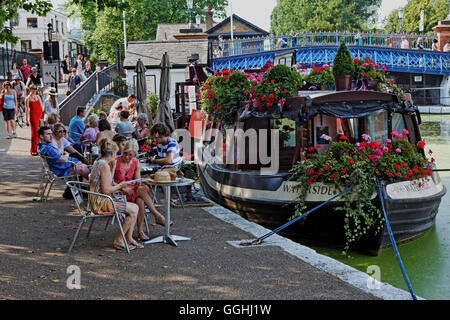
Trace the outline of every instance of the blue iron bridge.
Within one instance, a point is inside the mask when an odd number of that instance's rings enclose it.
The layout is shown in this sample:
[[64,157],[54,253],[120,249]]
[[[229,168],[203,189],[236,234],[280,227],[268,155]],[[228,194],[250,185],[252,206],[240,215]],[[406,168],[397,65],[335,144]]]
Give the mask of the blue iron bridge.
[[[348,46],[350,52],[353,58],[362,59],[368,57],[377,64],[386,66],[386,71],[397,72],[403,72],[425,74],[450,75],[450,53],[435,51],[364,46]],[[273,62],[276,54],[286,53],[295,50],[296,56],[296,62],[300,67],[305,68],[314,66],[319,67],[325,64],[332,64],[339,45],[328,45],[322,46],[318,46],[311,46],[284,48],[261,52],[252,53],[216,58],[211,57],[211,68],[215,71],[219,71],[225,68],[232,70],[240,70],[259,69],[269,60]]]

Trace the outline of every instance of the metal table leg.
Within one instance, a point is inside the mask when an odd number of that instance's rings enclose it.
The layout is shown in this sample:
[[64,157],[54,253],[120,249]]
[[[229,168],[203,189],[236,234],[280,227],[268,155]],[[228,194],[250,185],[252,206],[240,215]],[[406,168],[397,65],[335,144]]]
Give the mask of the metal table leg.
[[172,245],[177,246],[177,245],[176,241],[189,240],[191,239],[189,238],[170,234],[170,210],[171,204],[170,200],[171,194],[171,187],[169,183],[168,185],[164,185],[165,193],[165,208],[166,213],[165,220],[166,218],[165,232],[163,236],[159,236],[144,242],[144,244],[159,243],[167,243]]

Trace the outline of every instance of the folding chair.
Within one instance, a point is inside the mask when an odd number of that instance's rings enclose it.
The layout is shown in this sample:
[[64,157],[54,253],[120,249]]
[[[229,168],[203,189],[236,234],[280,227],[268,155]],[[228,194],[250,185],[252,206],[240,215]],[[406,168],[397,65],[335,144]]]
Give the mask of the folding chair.
[[[120,221],[114,202],[112,197],[108,195],[88,191],[89,187],[89,183],[81,182],[70,181],[66,183],[70,189],[79,212],[82,218],[73,240],[69,248],[68,252],[72,252],[71,251],[74,245],[81,229],[83,225],[88,219],[92,219],[88,230],[87,237],[88,238],[94,222],[95,218],[106,218],[110,219],[112,217]],[[114,212],[112,215],[101,215],[93,213],[89,207],[89,201],[86,199],[89,197],[84,198],[83,195],[89,195],[89,194],[98,196],[106,198],[111,201]],[[126,247],[127,252],[130,253],[127,241],[121,224],[119,223],[119,228],[123,238],[124,243]]]
[[[65,182],[68,180],[75,180],[73,179],[79,180],[79,175],[76,169],[76,165],[73,161],[69,161],[75,169],[76,174],[67,176],[59,177],[52,171],[49,166],[47,160],[49,158],[44,155],[40,155],[42,162],[42,173],[43,171],[41,182],[36,193],[35,197],[40,197],[39,201],[44,201],[44,196],[47,202],[50,191],[55,181],[61,181]],[[45,194],[47,190],[47,194]]]

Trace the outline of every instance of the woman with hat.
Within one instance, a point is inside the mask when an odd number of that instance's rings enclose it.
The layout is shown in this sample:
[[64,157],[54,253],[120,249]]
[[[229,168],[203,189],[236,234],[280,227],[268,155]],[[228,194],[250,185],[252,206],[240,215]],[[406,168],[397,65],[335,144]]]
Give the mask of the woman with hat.
[[54,113],[58,115],[59,115],[59,108],[57,100],[57,92],[56,88],[51,87],[45,92],[48,94],[47,98],[44,103],[44,121],[47,121],[48,117],[49,114]]
[[31,147],[30,152],[33,157],[38,155],[37,149],[37,145],[39,141],[38,131],[39,127],[39,121],[41,118],[43,109],[42,106],[42,102],[40,97],[37,93],[37,88],[33,83],[29,87],[30,93],[25,101],[26,111],[26,122],[27,126],[31,126]]

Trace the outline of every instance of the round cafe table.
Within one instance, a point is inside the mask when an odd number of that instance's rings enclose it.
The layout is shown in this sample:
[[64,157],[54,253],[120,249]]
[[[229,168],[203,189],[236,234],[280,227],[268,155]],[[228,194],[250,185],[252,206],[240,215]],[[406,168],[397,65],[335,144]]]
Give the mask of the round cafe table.
[[160,236],[154,238],[144,242],[144,244],[159,243],[167,243],[172,245],[177,246],[176,241],[191,240],[190,238],[182,236],[174,235],[170,235],[170,222],[171,192],[171,186],[180,186],[195,182],[191,179],[183,178],[179,178],[175,181],[167,182],[157,182],[150,178],[148,179],[143,179],[143,182],[150,185],[163,187],[165,194],[165,220],[166,222],[164,235]]

